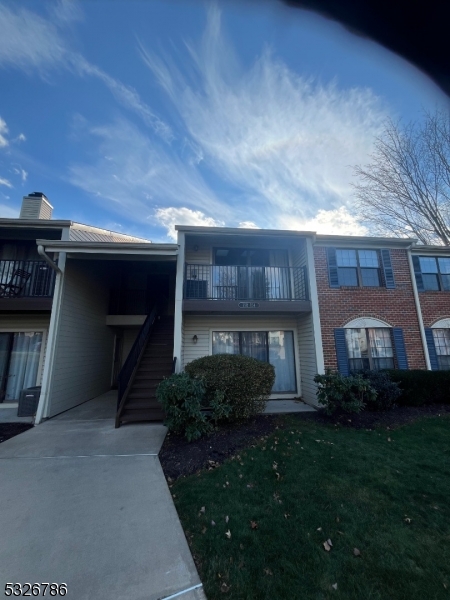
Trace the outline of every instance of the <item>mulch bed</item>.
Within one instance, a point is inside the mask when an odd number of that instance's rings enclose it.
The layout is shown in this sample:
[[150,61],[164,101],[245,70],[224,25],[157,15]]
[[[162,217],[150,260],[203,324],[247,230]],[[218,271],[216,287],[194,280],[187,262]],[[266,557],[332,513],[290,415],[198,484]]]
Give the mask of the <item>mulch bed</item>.
[[27,423],[4,423],[0,425],[0,443],[1,443],[33,427],[33,424]]
[[[200,470],[216,466],[241,449],[249,446],[262,437],[270,434],[277,428],[284,426],[283,415],[258,415],[246,423],[222,425],[210,435],[190,443],[182,436],[169,433],[166,438],[159,454],[159,458],[166,477],[170,482],[181,476],[190,475]],[[450,414],[450,405],[435,404],[421,407],[397,407],[389,411],[371,412],[363,412],[359,414],[344,414],[328,416],[321,411],[313,412],[292,413],[289,416],[295,419],[331,425],[349,427],[359,429],[368,429],[381,428],[394,429],[423,417]]]

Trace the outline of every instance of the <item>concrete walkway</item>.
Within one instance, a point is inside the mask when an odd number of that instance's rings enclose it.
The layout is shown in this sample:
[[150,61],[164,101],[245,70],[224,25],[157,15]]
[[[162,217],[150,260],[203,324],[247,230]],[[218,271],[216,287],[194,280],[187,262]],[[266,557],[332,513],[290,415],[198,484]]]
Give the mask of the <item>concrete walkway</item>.
[[266,414],[285,414],[303,412],[315,412],[316,409],[300,400],[290,399],[286,400],[280,399],[275,400],[268,400],[266,408],[264,412]]
[[0,445],[1,508],[0,513],[0,590],[4,590],[6,583],[44,582],[67,583],[69,600],[155,600],[175,596],[180,600],[191,600],[204,598],[198,575],[157,456],[166,433],[166,428],[159,424],[136,424],[114,429],[115,393],[109,393],[67,412],[5,442]]

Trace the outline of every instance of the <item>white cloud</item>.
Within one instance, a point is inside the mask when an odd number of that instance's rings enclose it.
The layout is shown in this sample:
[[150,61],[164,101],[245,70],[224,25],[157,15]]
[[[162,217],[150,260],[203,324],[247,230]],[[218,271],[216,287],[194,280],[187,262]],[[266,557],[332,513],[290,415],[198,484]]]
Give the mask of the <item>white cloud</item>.
[[26,141],[26,136],[22,133],[21,133],[12,141],[17,142],[22,142]]
[[259,227],[252,221],[243,221],[239,223],[238,227],[241,228],[254,229],[258,229]]
[[6,147],[9,143],[6,137],[8,133],[8,128],[6,123],[0,116],[0,148],[2,147]]
[[5,187],[12,188],[13,186],[10,181],[5,178],[1,178],[0,176],[0,185],[7,186]]
[[286,215],[280,219],[279,226],[284,229],[303,231],[314,231],[320,234],[349,235],[367,235],[368,231],[366,227],[361,224],[356,216],[350,214],[347,207],[343,206],[337,209],[327,210],[321,209],[313,219],[305,220]]
[[154,215],[157,221],[166,228],[168,237],[176,241],[177,237],[175,229],[175,225],[207,226],[211,227],[224,225],[224,223],[206,215],[200,211],[192,210],[186,207],[168,207],[166,208],[160,208],[155,211]]
[[4,204],[0,204],[0,217],[3,218],[18,218],[19,214],[19,210]]

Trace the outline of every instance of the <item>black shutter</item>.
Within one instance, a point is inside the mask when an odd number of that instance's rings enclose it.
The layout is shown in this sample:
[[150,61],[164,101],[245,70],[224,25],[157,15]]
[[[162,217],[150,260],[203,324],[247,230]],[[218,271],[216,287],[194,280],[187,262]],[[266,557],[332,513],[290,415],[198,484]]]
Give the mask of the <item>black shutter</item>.
[[404,340],[403,332],[403,328],[392,328],[392,333],[398,368],[402,370],[408,370],[408,363]]
[[434,340],[433,331],[431,328],[425,328],[425,335],[427,343],[431,369],[434,370],[439,370],[439,367],[437,354]]
[[389,249],[383,249],[380,251],[383,268],[385,287],[391,289],[395,289],[395,282],[392,265],[390,253]]
[[421,269],[420,265],[420,261],[418,256],[412,256],[412,258],[414,270],[416,281],[418,291],[425,291]]
[[337,362],[338,366],[338,371],[343,375],[348,376],[350,372],[349,367],[348,355],[345,336],[345,328],[339,328],[334,330],[335,341]]
[[336,250],[335,248],[327,248],[328,274],[329,272],[329,283],[331,288],[339,288],[338,269],[337,265]]

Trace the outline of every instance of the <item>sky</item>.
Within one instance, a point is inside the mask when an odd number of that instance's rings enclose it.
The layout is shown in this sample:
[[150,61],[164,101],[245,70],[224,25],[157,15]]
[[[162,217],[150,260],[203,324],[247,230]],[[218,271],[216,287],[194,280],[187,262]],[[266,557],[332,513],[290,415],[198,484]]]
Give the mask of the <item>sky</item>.
[[448,100],[435,84],[413,66],[370,40],[354,35],[339,24],[308,11],[290,8],[279,1],[107,0],[0,1],[0,217],[18,217],[22,196],[34,191],[43,192],[54,207],[53,218],[69,219],[162,242],[175,240],[174,224],[305,230],[328,234],[364,235],[371,232],[353,210],[353,166],[369,162],[375,138],[382,133],[384,120],[421,121],[424,111],[447,105]]

